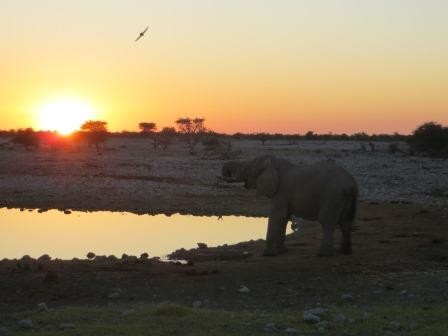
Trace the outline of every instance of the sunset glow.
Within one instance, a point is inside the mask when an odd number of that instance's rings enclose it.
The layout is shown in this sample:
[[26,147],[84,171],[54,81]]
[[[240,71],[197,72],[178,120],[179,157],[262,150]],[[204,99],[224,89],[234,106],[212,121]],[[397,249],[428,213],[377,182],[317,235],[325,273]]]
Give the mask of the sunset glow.
[[85,102],[68,99],[61,99],[42,104],[37,110],[38,120],[38,128],[44,130],[56,131],[63,135],[69,134],[76,130],[78,130],[83,123],[89,119],[92,119],[93,115],[93,110],[92,106]]
[[[60,91],[79,93],[100,106],[111,131],[137,131],[139,122],[156,122],[159,129],[173,126],[176,119],[183,116],[204,117],[208,128],[227,133],[241,132],[304,133],[310,130],[321,133],[329,132],[408,133],[424,121],[432,120],[448,124],[448,45],[445,41],[448,34],[448,2],[437,0],[324,1],[320,0],[244,1],[166,1],[146,0],[125,1],[109,0],[67,2],[51,0],[24,2],[13,0],[3,0],[0,6],[0,31],[4,31],[0,56],[0,128],[41,127],[58,129],[66,133],[77,127],[84,116],[54,117],[54,111],[37,123],[32,104],[47,96],[57,96]],[[149,29],[144,38],[135,42],[136,37],[147,25]]]

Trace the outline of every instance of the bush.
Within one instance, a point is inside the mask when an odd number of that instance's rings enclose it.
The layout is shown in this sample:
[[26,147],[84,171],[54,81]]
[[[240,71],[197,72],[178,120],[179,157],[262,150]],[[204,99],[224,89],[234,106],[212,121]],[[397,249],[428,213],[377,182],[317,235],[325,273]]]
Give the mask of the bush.
[[439,157],[448,157],[448,128],[434,122],[427,122],[417,128],[413,133],[409,141],[410,147],[411,145],[411,150],[432,156]]
[[39,137],[37,133],[32,129],[28,128],[24,130],[18,130],[12,140],[13,143],[19,144],[24,146],[26,150],[31,150],[29,149],[33,148],[37,149],[39,146]]
[[212,135],[207,135],[209,136],[204,136],[201,140],[202,145],[203,145],[206,147],[213,148],[218,147],[220,146],[220,142],[218,138],[217,137]]

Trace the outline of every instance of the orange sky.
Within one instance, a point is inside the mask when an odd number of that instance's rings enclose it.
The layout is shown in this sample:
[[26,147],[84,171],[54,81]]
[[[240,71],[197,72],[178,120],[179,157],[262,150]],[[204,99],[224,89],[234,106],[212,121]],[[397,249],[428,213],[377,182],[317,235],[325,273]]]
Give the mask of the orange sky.
[[[64,1],[50,0],[30,1],[2,0],[0,7],[0,27],[2,46],[0,57],[0,129],[24,127],[41,127],[43,105],[68,98],[89,105],[92,111],[92,118],[108,120],[111,130],[136,130],[140,121],[155,121],[159,127],[173,126],[176,118],[184,116],[205,116],[207,126],[219,132],[265,132],[302,133],[312,129],[316,132],[351,133],[361,131],[372,133],[410,132],[421,122],[432,120],[448,125],[448,43],[448,1],[380,0],[376,1],[356,0],[336,1],[306,0],[187,1],[182,0],[156,1],[132,0]],[[133,39],[148,25],[150,29],[149,34],[136,44]],[[60,119],[68,121],[74,119],[64,115]]]

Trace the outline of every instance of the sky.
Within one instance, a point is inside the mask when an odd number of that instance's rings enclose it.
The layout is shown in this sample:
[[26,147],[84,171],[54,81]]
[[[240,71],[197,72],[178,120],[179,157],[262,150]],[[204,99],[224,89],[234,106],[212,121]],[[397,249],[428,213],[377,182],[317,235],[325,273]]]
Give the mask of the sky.
[[[139,122],[156,122],[159,128],[173,125],[178,116],[204,117],[209,128],[219,132],[231,133],[238,132],[304,133],[310,130],[320,133],[353,133],[363,131],[369,133],[408,133],[427,120],[448,125],[448,0],[243,0],[158,0],[0,0],[0,129],[25,127],[44,128],[52,124],[42,120],[52,119],[67,123],[76,123],[73,113],[80,117],[84,112],[56,102],[71,101],[77,106],[88,106],[89,118],[107,120],[112,131],[136,130]],[[60,116],[48,115],[48,106],[62,106]],[[146,26],[150,26],[148,34],[138,42],[133,41]]]

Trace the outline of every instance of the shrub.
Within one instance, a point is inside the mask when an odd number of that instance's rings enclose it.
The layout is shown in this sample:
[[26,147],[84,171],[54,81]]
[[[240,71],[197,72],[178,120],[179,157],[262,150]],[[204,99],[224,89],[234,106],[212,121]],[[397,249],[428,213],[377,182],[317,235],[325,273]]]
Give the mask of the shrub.
[[39,138],[37,133],[31,128],[29,128],[22,130],[23,129],[18,130],[12,140],[13,143],[19,144],[24,146],[27,151],[34,147],[36,150],[39,146]]
[[411,147],[411,150],[432,156],[441,157],[448,157],[448,128],[434,122],[427,122],[418,127],[413,133],[409,140],[409,143]]

